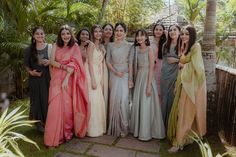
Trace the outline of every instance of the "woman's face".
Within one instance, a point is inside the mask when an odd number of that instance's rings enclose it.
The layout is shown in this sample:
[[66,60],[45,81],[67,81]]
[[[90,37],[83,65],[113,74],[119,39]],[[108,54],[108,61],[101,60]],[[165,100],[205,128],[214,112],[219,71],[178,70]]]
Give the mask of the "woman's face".
[[162,26],[158,25],[157,25],[154,30],[154,36],[158,38],[160,38],[164,32],[164,30]]
[[103,34],[105,38],[111,38],[113,33],[113,30],[111,26],[110,25],[106,25],[103,31],[105,31],[103,33],[105,34]]
[[124,29],[121,25],[118,25],[115,30],[115,39],[118,40],[124,40],[124,39],[126,35],[126,33]]
[[89,32],[85,30],[82,30],[81,34],[80,32],[80,39],[81,41],[85,41],[89,40]]
[[172,40],[178,39],[180,32],[178,28],[174,25],[170,27],[169,31],[169,35]]
[[71,34],[69,30],[65,29],[64,28],[61,32],[61,37],[64,43],[64,44],[68,44],[70,42],[71,38]]
[[94,37],[96,40],[100,40],[102,37],[102,32],[101,28],[98,27],[94,29]]
[[45,34],[43,30],[41,29],[37,29],[34,34],[33,37],[34,38],[36,42],[44,42],[45,40]]
[[184,29],[181,31],[181,33],[180,37],[183,43],[188,43],[189,41],[189,34],[188,30]]
[[145,35],[143,35],[140,31],[136,37],[137,42],[141,45],[141,44],[145,43],[146,38],[147,39]]

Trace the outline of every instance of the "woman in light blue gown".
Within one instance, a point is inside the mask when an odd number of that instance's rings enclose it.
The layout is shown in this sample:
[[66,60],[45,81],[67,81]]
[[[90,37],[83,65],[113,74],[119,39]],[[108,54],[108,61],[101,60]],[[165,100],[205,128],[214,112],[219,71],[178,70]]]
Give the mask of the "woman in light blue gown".
[[[138,30],[135,36],[134,50],[133,56],[134,64],[131,62],[130,64],[134,65],[136,70],[134,70],[134,78],[135,82],[132,107],[131,116],[131,132],[135,134],[133,135],[141,140],[147,141],[153,138],[162,139],[165,137],[165,129],[164,124],[162,118],[161,108],[160,106],[157,87],[155,79],[153,75],[154,73],[154,55],[150,47],[150,43],[147,34],[144,30]],[[132,59],[129,60],[132,61]]]

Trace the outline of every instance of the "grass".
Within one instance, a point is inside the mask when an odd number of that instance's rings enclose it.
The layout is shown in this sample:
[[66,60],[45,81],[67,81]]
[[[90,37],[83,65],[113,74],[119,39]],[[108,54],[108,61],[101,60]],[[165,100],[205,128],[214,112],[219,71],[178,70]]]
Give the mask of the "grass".
[[[40,148],[40,150],[37,149],[37,148],[30,144],[20,141],[19,142],[20,147],[26,157],[52,157],[58,152],[66,152],[65,147],[65,145],[61,145],[61,146],[55,149],[48,149],[44,146],[43,139],[43,134],[37,131],[35,127],[29,128],[31,127],[25,127],[27,128],[22,128],[18,130],[17,131],[23,134],[31,139],[37,143]],[[160,157],[199,157],[201,156],[198,145],[195,143],[191,145],[185,147],[184,150],[174,154],[169,154],[167,150],[171,147],[171,146],[167,140],[160,140],[159,145],[160,143],[160,152],[158,153]],[[206,138],[208,141],[212,149],[214,156],[218,153],[222,154],[226,151],[223,144],[221,143],[220,139],[216,136],[207,136]],[[16,108],[18,106],[22,106],[22,109],[28,108],[29,104],[29,100],[27,99],[23,99],[25,100],[18,100],[10,105],[10,109]]]

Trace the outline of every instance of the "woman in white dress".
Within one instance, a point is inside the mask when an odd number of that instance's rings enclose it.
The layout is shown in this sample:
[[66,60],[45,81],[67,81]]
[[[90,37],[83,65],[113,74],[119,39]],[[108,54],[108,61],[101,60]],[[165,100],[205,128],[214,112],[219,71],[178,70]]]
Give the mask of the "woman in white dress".
[[87,132],[87,136],[94,137],[102,136],[106,131],[106,113],[105,106],[104,91],[104,87],[107,87],[107,78],[105,78],[107,71],[104,57],[105,55],[105,49],[103,45],[101,44],[102,34],[102,30],[101,26],[97,25],[93,25],[91,33],[93,42],[90,42],[88,48],[88,58],[85,63],[86,72],[88,83],[88,87],[89,97],[91,112],[88,128]]

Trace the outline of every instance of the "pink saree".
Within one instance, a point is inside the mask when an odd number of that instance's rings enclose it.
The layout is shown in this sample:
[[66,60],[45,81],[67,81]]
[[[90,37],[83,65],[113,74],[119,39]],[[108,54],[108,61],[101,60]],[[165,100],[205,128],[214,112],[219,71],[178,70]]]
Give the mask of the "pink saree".
[[52,68],[51,79],[50,83],[49,96],[48,116],[47,117],[45,129],[44,140],[45,145],[50,146],[57,146],[62,143],[71,139],[74,133],[78,137],[85,137],[88,125],[89,115],[89,110],[87,86],[86,75],[78,45],[76,43],[73,47],[69,48],[61,48],[57,47],[55,54],[55,60],[60,63],[68,66],[74,69],[74,73],[70,76],[67,89],[63,90],[61,87],[64,79],[67,73],[66,71],[58,68]]

